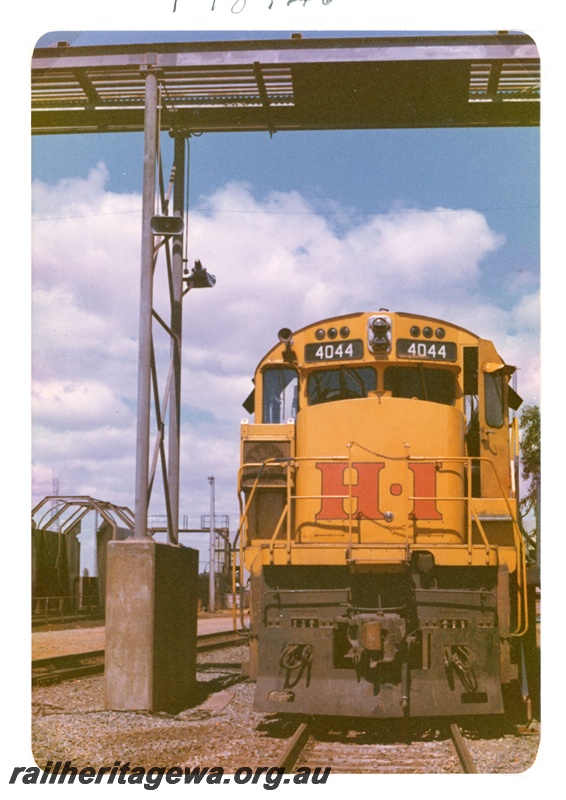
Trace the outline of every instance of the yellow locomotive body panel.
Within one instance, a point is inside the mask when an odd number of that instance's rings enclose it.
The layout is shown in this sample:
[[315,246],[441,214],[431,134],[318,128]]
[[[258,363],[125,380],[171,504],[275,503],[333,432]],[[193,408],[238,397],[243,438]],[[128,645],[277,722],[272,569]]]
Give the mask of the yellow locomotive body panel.
[[[341,534],[345,542],[358,544],[431,541],[462,542],[465,536],[462,499],[465,495],[463,456],[463,422],[461,413],[450,407],[428,408],[419,400],[372,397],[366,399],[342,401],[349,404],[347,417],[336,402],[304,409],[297,437],[297,457],[306,459],[299,462],[296,475],[297,495],[295,517],[298,542],[319,541]],[[407,422],[400,431],[398,422],[400,414]],[[326,460],[329,454],[337,460]],[[413,451],[417,457],[411,461]]]

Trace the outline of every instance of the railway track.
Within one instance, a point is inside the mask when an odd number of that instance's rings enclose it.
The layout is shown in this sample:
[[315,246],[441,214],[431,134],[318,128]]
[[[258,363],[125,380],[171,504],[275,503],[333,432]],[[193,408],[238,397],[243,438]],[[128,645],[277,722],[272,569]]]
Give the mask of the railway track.
[[464,738],[458,725],[453,722],[450,726],[450,732],[453,743],[464,773],[469,774],[475,774],[477,771],[474,764],[473,759],[470,753]]
[[439,738],[420,738],[403,742],[403,736],[391,736],[386,730],[362,731],[350,730],[346,727],[310,721],[301,721],[288,740],[277,765],[290,774],[303,767],[313,769],[322,764],[330,767],[334,774],[375,773],[381,774],[454,773],[476,773],[477,769],[458,725],[452,722],[449,727],[449,735],[445,733]]
[[67,614],[59,613],[45,613],[37,612],[32,615],[32,629],[35,632],[44,628],[50,630],[58,628],[64,628],[76,626],[82,626],[86,623],[98,623],[104,619],[103,614],[99,611],[92,612],[72,613]]
[[[104,650],[99,650],[82,653],[45,658],[32,661],[32,686],[48,685],[104,672]],[[227,631],[198,635],[197,640],[197,653],[237,646],[247,642],[247,632]]]

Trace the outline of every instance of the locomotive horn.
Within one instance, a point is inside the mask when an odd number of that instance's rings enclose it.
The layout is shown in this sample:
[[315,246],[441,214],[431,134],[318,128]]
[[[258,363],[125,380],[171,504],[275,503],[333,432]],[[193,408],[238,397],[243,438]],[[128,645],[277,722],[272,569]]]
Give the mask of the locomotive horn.
[[289,347],[293,343],[292,338],[292,331],[288,328],[281,328],[278,333],[278,337],[281,342],[285,344]]
[[283,352],[283,360],[289,363],[296,362],[296,355],[292,348],[293,343],[292,332],[289,328],[281,328],[278,333],[278,337],[281,343],[285,345],[285,348]]

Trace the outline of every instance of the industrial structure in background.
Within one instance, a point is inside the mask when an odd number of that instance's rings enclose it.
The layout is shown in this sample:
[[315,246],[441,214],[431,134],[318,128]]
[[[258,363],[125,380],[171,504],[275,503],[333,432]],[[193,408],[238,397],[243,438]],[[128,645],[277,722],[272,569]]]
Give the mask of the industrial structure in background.
[[[32,621],[85,615],[104,616],[106,579],[106,558],[108,541],[123,540],[132,536],[134,525],[133,515],[130,509],[87,497],[57,495],[45,497],[32,511],[31,547],[32,561]],[[188,528],[188,515],[183,515],[180,534],[199,534],[208,542],[202,551],[208,555],[213,552],[212,571],[208,559],[201,560],[198,581],[199,609],[209,611],[231,608],[238,599],[232,596],[230,524],[228,515],[214,515],[212,528],[209,515],[201,515],[201,528]],[[166,531],[166,518],[156,515],[149,518],[149,533],[157,538]],[[94,568],[81,567],[81,534],[88,550],[92,552]],[[214,596],[210,595],[211,581],[214,586]]]

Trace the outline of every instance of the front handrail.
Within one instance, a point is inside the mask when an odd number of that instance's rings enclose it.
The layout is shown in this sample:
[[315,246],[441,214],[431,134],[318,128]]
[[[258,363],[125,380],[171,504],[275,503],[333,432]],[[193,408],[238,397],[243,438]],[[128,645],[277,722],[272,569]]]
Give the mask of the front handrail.
[[[357,446],[368,452],[373,452],[355,442],[350,442],[347,456],[305,456],[282,459],[271,458],[261,462],[244,463],[239,469],[238,478],[240,513],[240,524],[234,540],[234,546],[239,543],[240,565],[244,564],[245,535],[250,507],[259,485],[263,470],[269,466],[277,465],[285,468],[286,503],[268,543],[271,559],[276,547],[285,546],[289,562],[293,545],[291,505],[301,500],[334,498],[348,500],[348,524],[349,542],[351,547],[353,534],[352,493],[352,482],[348,480],[347,495],[292,495],[294,471],[304,462],[347,462],[351,476],[352,464],[352,447]],[[481,462],[490,466],[500,490],[499,497],[489,499],[501,499],[506,505],[512,525],[514,545],[517,556],[518,597],[517,602],[517,628],[509,636],[521,636],[526,632],[528,624],[528,610],[525,544],[510,499],[506,496],[499,476],[491,459],[480,456],[389,456],[385,454],[371,453],[387,460],[426,463],[448,463],[461,464],[468,477],[473,463]],[[479,533],[486,553],[486,563],[490,562],[491,550],[497,551],[498,546],[490,542],[473,502],[476,498],[471,496],[471,481],[467,480],[467,496],[436,497],[437,500],[466,502],[468,509],[467,518],[466,545],[470,559],[473,548],[473,523]],[[243,491],[242,480],[244,469],[259,468],[252,485],[245,487],[249,492],[244,506],[241,499]],[[276,542],[284,522],[286,522],[285,541],[280,544]],[[407,498],[412,501],[431,499],[414,495]],[[233,564],[233,585],[235,586],[235,558]],[[406,545],[410,546],[407,538]]]

